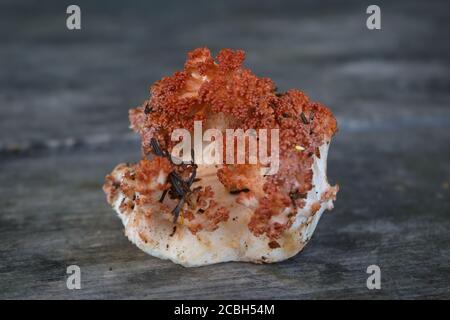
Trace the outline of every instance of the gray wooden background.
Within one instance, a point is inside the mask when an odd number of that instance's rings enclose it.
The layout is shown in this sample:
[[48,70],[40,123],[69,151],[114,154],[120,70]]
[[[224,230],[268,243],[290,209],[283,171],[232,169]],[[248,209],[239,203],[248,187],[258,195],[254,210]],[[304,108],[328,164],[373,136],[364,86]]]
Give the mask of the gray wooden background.
[[[0,298],[64,299],[111,298],[161,299],[166,298],[264,298],[315,299],[450,298],[450,36],[449,1],[376,1],[382,10],[382,31],[369,31],[365,26],[367,1],[160,1],[23,1],[3,0],[0,4]],[[121,223],[107,204],[101,188],[103,178],[118,162],[138,160],[140,142],[128,129],[127,110],[145,100],[149,84],[182,67],[186,52],[198,46],[208,46],[216,53],[222,46],[247,50],[247,65],[258,75],[271,76],[282,91],[293,87],[302,89],[313,99],[327,104],[337,116],[340,130],[331,148],[329,163],[329,179],[342,187],[334,211],[324,215],[311,242],[302,253],[285,262],[269,265],[232,263],[189,269],[148,256],[126,240]],[[82,31],[68,31],[65,25],[66,7],[73,3],[80,5],[82,12]],[[380,265],[382,275],[382,290],[369,291],[366,287],[366,267],[372,264]],[[82,290],[66,289],[66,267],[72,264],[80,265],[82,273]]]

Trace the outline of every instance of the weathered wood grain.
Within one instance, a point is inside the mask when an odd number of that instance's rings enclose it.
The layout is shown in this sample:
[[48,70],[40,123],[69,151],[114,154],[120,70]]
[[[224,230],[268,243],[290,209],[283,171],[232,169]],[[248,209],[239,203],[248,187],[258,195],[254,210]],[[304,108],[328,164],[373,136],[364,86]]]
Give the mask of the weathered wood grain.
[[[144,1],[128,3],[109,1],[107,6],[81,0],[83,30],[73,33],[65,29],[65,6],[59,2],[28,2],[3,1],[0,5],[0,272],[0,298],[64,299],[81,298],[148,299],[181,298],[258,298],[313,299],[450,298],[450,107],[450,22],[447,2],[378,1],[382,11],[382,31],[370,31],[365,28],[365,2],[327,2],[203,1],[194,6],[186,1],[155,4]],[[338,117],[340,130],[331,148],[329,163],[330,180],[341,185],[335,209],[323,217],[312,240],[302,253],[287,261],[271,265],[232,263],[188,269],[146,255],[125,239],[121,223],[107,204],[101,189],[104,176],[120,161],[133,161],[139,159],[139,142],[128,130],[127,110],[146,98],[148,84],[181,67],[186,51],[205,44],[215,50],[222,47],[243,48],[248,52],[247,64],[255,73],[272,77],[283,91],[294,86],[305,90],[311,98],[328,104]],[[382,290],[372,292],[366,288],[366,267],[372,264],[380,265],[382,272]],[[82,290],[68,290],[65,285],[67,265],[78,264],[82,271]]]

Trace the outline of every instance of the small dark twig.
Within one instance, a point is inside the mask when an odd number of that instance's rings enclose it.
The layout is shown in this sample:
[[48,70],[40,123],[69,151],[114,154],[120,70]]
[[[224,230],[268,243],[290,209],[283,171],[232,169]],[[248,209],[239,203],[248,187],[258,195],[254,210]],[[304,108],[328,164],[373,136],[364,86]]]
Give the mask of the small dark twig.
[[183,180],[173,171],[169,173],[169,176],[170,182],[173,187],[173,189],[177,195],[181,197],[185,195],[186,191],[187,191]]
[[[180,200],[172,212],[174,219],[174,223],[176,223],[184,204],[187,200],[187,196],[193,192],[189,189],[196,180],[196,171],[198,166],[195,164],[194,157],[194,152],[195,151],[191,150],[192,162],[187,165],[191,165],[193,169],[192,173],[186,182],[177,174],[175,170],[169,173],[169,179],[171,186],[169,189],[164,190],[162,195],[159,201],[163,202],[166,195],[169,191],[171,196],[173,195]],[[171,157],[167,151],[162,150],[156,138],[151,138],[150,143],[154,151],[157,156],[166,157],[173,163]]]
[[303,112],[301,112],[300,116],[302,121],[303,121],[304,124],[309,124],[309,120],[308,120]]
[[246,193],[250,191],[248,188],[242,188],[244,189],[240,189],[230,190],[231,195],[232,194],[238,194],[242,192]]
[[147,105],[146,107],[145,105],[144,113],[147,114],[151,113],[153,110],[153,108]]
[[155,138],[151,138],[151,140],[150,142],[152,147],[154,151],[157,156],[165,156],[165,154],[161,149],[158,142]]
[[161,197],[159,201],[161,204],[163,202],[166,195],[169,190],[170,189],[165,189],[163,192]]
[[180,212],[184,204],[185,200],[186,200],[185,195],[183,195],[177,205],[173,210],[172,213],[174,217],[173,222],[173,223],[177,223],[176,222],[180,214]]

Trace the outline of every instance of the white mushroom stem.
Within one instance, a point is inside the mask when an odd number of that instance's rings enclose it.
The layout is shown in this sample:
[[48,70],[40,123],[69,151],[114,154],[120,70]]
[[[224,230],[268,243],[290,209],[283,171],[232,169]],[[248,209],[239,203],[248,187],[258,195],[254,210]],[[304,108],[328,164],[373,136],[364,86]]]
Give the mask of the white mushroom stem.
[[[215,194],[215,200],[222,206],[226,206],[230,212],[230,218],[225,222],[221,222],[218,229],[214,231],[201,231],[194,235],[188,228],[181,223],[177,224],[175,232],[173,223],[162,215],[154,214],[146,216],[137,205],[128,215],[120,211],[120,204],[124,197],[120,192],[112,205],[124,224],[127,237],[142,250],[151,255],[163,259],[169,259],[175,263],[188,267],[200,266],[229,261],[246,261],[258,263],[267,263],[285,260],[297,254],[311,238],[318,222],[325,209],[331,209],[333,205],[332,199],[323,199],[324,194],[331,189],[326,176],[326,165],[329,143],[324,143],[320,148],[320,159],[314,156],[313,171],[313,189],[308,192],[304,208],[299,209],[294,222],[291,227],[282,234],[281,238],[277,240],[280,248],[270,248],[267,244],[271,241],[265,235],[257,237],[251,232],[247,226],[257,204],[249,198],[249,206],[245,206],[236,202],[236,195],[231,195],[217,179],[215,166],[199,166],[197,175],[201,180],[192,185],[211,185]],[[112,173],[116,180],[121,181],[124,170]],[[320,207],[316,212],[312,214],[312,206],[319,203]],[[285,215],[279,214],[276,219],[281,219]]]

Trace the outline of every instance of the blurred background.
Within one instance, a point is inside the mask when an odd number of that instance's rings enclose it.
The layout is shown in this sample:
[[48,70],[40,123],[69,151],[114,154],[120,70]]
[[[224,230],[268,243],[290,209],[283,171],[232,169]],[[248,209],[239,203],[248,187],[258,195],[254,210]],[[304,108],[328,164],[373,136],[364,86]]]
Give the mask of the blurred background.
[[[450,4],[445,1],[221,1],[22,1],[2,0],[0,8],[0,298],[307,298],[450,298],[450,200],[449,196],[450,166]],[[107,204],[101,188],[104,176],[119,162],[139,160],[139,138],[128,129],[128,109],[138,106],[148,95],[148,88],[155,81],[182,68],[188,51],[206,45],[216,54],[222,48],[244,49],[247,53],[246,66],[258,75],[272,78],[282,92],[290,88],[302,89],[312,100],[326,104],[336,115],[340,129],[331,147],[329,159],[329,180],[342,186],[334,210],[322,217],[314,237],[302,253],[287,261],[272,265],[230,263],[194,269],[188,269],[146,255],[126,240],[121,223]],[[82,290],[68,290],[65,283],[67,265],[78,264],[82,271]],[[366,268],[373,264],[379,265],[382,273],[382,290],[368,290]],[[81,7],[81,30],[68,31],[66,9],[71,3]],[[371,3],[381,7],[381,30],[368,30],[366,9]]]

